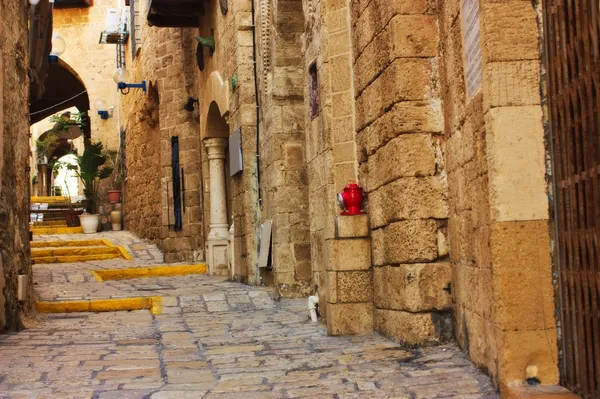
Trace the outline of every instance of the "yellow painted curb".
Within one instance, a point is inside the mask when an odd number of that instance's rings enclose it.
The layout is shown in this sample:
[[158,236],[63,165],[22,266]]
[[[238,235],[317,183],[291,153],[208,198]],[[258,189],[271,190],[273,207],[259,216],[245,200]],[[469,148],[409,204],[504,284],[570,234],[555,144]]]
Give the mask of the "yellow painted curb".
[[127,259],[125,260],[132,261],[133,259],[133,258],[124,247],[120,246],[119,246],[115,248],[117,248],[122,258]]
[[101,282],[109,280],[118,280],[140,278],[159,277],[178,276],[194,274],[205,274],[207,271],[207,266],[204,264],[199,264],[197,265],[184,265],[162,266],[146,267],[123,269],[95,270],[91,272],[97,281]]
[[99,239],[95,240],[76,240],[54,241],[35,241],[31,242],[31,247],[34,248],[65,247],[87,247],[102,246],[111,247],[115,245],[111,241],[104,239]]
[[124,311],[148,309],[151,313],[156,315],[162,313],[162,297],[134,297],[132,298],[106,299],[95,299],[79,301],[36,302],[36,306],[37,310],[42,313],[62,313],[85,312],[101,312]]
[[32,249],[31,254],[33,259],[40,257],[47,257],[70,256],[83,256],[107,254],[112,254],[116,255],[120,257],[122,255],[118,248],[112,247],[68,247],[66,248],[56,248],[36,249]]
[[34,223],[33,227],[43,227],[41,228],[48,227],[68,227],[67,223],[64,221],[60,221],[56,220],[58,221],[50,221],[34,222]]
[[32,258],[36,264],[43,264],[66,263],[75,263],[91,261],[108,260],[112,259],[121,258],[121,254],[97,254],[95,255],[86,255],[64,256],[59,256],[37,257]]
[[71,234],[83,234],[83,229],[80,227],[32,227],[31,230],[34,235],[50,235]]
[[34,196],[30,198],[31,203],[46,203],[50,204],[59,203],[70,203],[70,200],[71,201],[69,197],[55,196]]

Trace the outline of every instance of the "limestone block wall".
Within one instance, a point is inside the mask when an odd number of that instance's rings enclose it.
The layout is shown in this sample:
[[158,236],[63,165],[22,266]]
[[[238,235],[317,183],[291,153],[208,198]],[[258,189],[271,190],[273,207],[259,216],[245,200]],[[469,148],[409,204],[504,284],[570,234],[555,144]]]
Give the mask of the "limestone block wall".
[[[203,205],[201,185],[202,178],[198,112],[190,113],[182,109],[188,96],[194,94],[195,43],[193,29],[153,28],[144,23],[142,30],[142,47],[135,60],[131,60],[131,51],[127,51],[127,67],[134,82],[147,81],[149,91],[145,94],[133,88],[128,95],[119,95],[123,105],[121,124],[126,128],[126,178],[124,188],[124,215],[125,227],[141,237],[156,242],[164,251],[166,262],[204,260]],[[185,172],[185,207],[182,202],[182,230],[177,232],[171,227],[174,223],[172,177],[171,136],[179,136],[179,148],[180,166]]]
[[523,381],[527,366],[537,366],[539,379],[546,385],[558,382],[556,337],[548,228],[548,202],[546,194],[543,119],[540,103],[540,55],[538,49],[538,23],[535,3],[512,0],[502,2],[480,1],[481,44],[483,55],[483,82],[480,89],[471,99],[466,99],[461,24],[462,11],[459,2],[440,2],[439,19],[441,42],[444,53],[440,69],[443,91],[445,132],[448,142],[446,153],[450,204],[449,237],[453,282],[456,336],[459,343],[477,365],[487,371],[501,387]]
[[66,51],[60,58],[71,66],[83,81],[89,97],[90,107],[89,115],[92,141],[100,141],[104,144],[104,148],[116,150],[119,146],[119,135],[117,115],[106,120],[101,120],[94,107],[95,102],[100,99],[104,100],[108,106],[119,108],[117,92],[112,76],[116,68],[116,50],[114,45],[98,44],[101,32],[105,27],[105,21],[107,9],[121,7],[121,2],[117,0],[96,0],[91,8],[66,8],[53,10],[53,29],[55,33],[59,33],[66,41]]
[[[256,236],[260,218],[260,208],[258,202],[258,187],[256,175],[257,166],[256,153],[256,108],[254,82],[251,0],[228,1],[228,12],[223,16],[217,1],[206,3],[206,14],[200,21],[199,36],[208,36],[211,28],[215,30],[216,50],[212,57],[205,51],[205,67],[204,71],[195,70],[196,82],[196,96],[200,98],[202,108],[208,110],[211,102],[215,101],[219,103],[219,110],[228,125],[230,134],[237,128],[241,128],[242,138],[243,172],[232,177],[226,176],[229,193],[228,213],[234,224],[234,277],[240,281],[255,282],[257,278],[257,243]],[[208,164],[205,156],[203,167],[205,179],[203,183],[205,221],[205,229],[209,229],[209,197]],[[211,88],[211,77],[218,74],[225,84],[218,92]],[[227,90],[228,104],[221,104],[218,99],[225,96]],[[232,88],[231,83],[234,76],[238,79],[236,87]],[[205,112],[201,117],[201,123],[206,120]],[[206,132],[210,135],[210,126],[206,125]]]
[[[33,299],[32,274],[28,228],[29,195],[30,197],[29,148],[27,136],[29,131],[28,98],[28,71],[29,67],[28,52],[28,2],[1,2],[0,7],[0,137],[0,330],[14,330],[23,328],[23,319],[32,309]],[[20,304],[17,299],[18,274],[28,275],[30,284],[26,301]]]
[[263,271],[263,279],[275,283],[283,295],[306,295],[312,291],[312,283],[308,211],[308,179],[305,152],[305,116],[304,95],[305,65],[301,50],[301,36],[304,31],[304,17],[301,1],[294,0],[256,1],[255,8],[261,11],[257,13],[257,25],[268,27],[258,31],[259,79],[261,90],[260,104],[262,125],[261,126],[260,157],[262,201],[262,219],[272,221],[272,271]]
[[445,143],[443,131],[438,72],[439,49],[434,2],[425,1],[383,0],[364,1],[354,0],[351,4],[355,95],[356,99],[356,134],[360,181],[368,194],[374,273],[375,328],[383,333],[408,344],[435,342],[451,336],[450,295],[451,271],[446,243],[448,210],[446,173],[444,161]]

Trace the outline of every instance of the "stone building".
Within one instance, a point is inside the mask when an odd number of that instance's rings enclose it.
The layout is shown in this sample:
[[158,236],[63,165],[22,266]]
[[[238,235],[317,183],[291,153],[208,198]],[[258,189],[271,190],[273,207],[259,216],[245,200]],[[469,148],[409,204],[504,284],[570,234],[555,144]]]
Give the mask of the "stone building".
[[[208,259],[213,273],[226,273],[243,282],[274,284],[283,295],[308,295],[316,285],[322,302],[321,311],[331,334],[383,333],[408,344],[436,343],[454,336],[465,351],[501,385],[525,378],[527,366],[536,366],[542,383],[558,383],[557,352],[549,229],[543,118],[540,94],[540,2],[379,1],[339,0],[203,2],[203,14],[192,20],[170,15],[160,0],[153,0],[142,24],[140,49],[127,62],[135,81],[147,80],[148,94],[133,90],[123,101],[127,141],[126,221],[133,232],[160,242],[170,260]],[[367,217],[340,218],[335,196],[351,181],[358,181],[368,194]],[[230,177],[230,148],[241,131],[242,171]],[[201,65],[197,59],[195,36],[209,37],[214,31],[215,50],[200,47]],[[174,201],[174,187],[185,171],[184,199]],[[173,171],[172,137],[178,137],[179,170]],[[199,100],[199,107],[191,113],[182,107],[189,96]],[[176,231],[175,202],[182,205],[182,228]],[[466,20],[477,25],[475,39],[465,33]],[[468,66],[465,60],[465,46],[469,46]]]
[[28,230],[29,188],[29,149],[27,137],[28,127],[28,80],[29,61],[27,35],[28,30],[27,21],[28,6],[26,2],[2,2],[0,6],[0,86],[1,90],[0,101],[0,329],[16,330],[23,327],[23,318],[31,309],[32,302],[31,285],[27,287],[29,294],[25,301],[19,301],[17,292],[19,276],[27,276],[31,284],[31,267]]
[[[116,1],[99,1],[85,11],[55,11],[56,28],[91,42],[102,28],[103,7],[117,7],[126,16],[129,38],[123,46],[89,45],[90,62],[84,60],[81,43],[68,61],[80,74],[89,94],[115,103],[115,118],[107,122],[92,120],[91,138],[110,142],[120,134],[125,170],[123,215],[127,229],[163,248],[166,262],[207,261],[210,271],[244,283],[273,285],[284,296],[305,296],[318,290],[322,317],[332,335],[380,333],[410,345],[432,344],[455,338],[477,366],[487,371],[501,390],[529,379],[548,385],[559,383],[559,339],[555,314],[560,306],[553,284],[553,244],[557,239],[549,210],[553,208],[550,136],[545,128],[554,123],[547,110],[545,46],[550,45],[543,18],[550,14],[540,1],[446,0],[206,0],[199,3],[131,0],[128,8]],[[367,198],[364,216],[341,216],[335,196],[354,180],[364,188]],[[124,89],[113,98],[110,61],[129,71],[128,83],[147,85]]]

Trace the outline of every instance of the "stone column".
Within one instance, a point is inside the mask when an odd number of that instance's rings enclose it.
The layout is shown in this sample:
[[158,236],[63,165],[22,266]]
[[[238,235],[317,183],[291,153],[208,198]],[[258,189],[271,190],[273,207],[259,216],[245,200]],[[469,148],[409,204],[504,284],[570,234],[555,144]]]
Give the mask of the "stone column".
[[210,190],[210,232],[208,238],[209,240],[220,239],[228,239],[229,233],[229,229],[227,213],[226,188],[225,181],[225,151],[228,141],[224,138],[210,138],[205,140],[205,145],[208,152],[209,168]]
[[210,231],[207,240],[207,259],[210,275],[228,275],[229,263],[229,229],[227,213],[227,206],[225,176],[225,151],[227,144],[227,139],[223,138],[208,138],[203,141],[208,152],[210,191]]

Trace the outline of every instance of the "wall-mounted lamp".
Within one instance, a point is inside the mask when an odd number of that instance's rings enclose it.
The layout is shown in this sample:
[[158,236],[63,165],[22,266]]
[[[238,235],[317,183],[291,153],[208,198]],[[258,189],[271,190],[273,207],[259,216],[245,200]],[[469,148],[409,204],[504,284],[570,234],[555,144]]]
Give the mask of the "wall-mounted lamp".
[[188,99],[185,105],[184,106],[184,110],[188,111],[189,112],[193,112],[195,108],[194,105],[195,104],[199,103],[199,100],[195,98],[191,97],[188,97]]
[[66,49],[66,43],[64,39],[57,33],[53,33],[51,42],[52,44],[52,49],[47,61],[51,63],[57,63],[60,55],[64,53]]
[[39,2],[41,0],[29,0],[29,4],[35,7]]
[[95,101],[95,107],[102,120],[105,120],[112,116],[112,112],[111,112],[114,107],[108,108],[105,101],[101,99],[99,99]]
[[133,84],[127,83],[130,77],[129,72],[125,68],[119,67],[115,72],[113,76],[114,81],[117,83],[117,86],[121,93],[125,95],[129,93],[129,88],[140,88],[145,93],[147,89],[146,81],[145,80],[138,84]]

